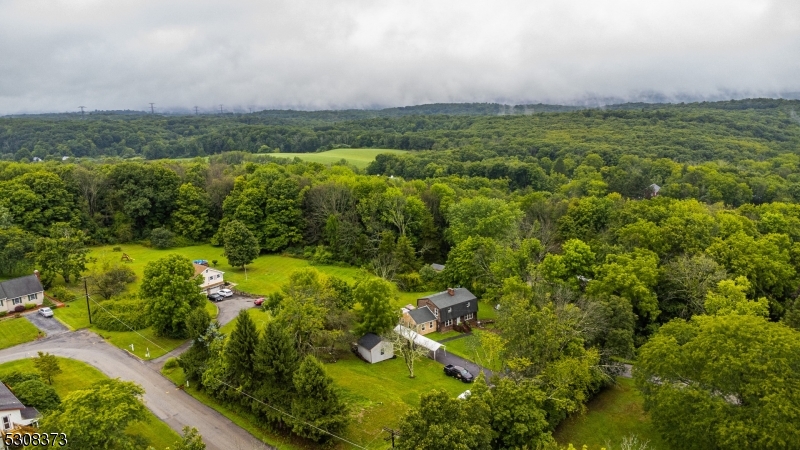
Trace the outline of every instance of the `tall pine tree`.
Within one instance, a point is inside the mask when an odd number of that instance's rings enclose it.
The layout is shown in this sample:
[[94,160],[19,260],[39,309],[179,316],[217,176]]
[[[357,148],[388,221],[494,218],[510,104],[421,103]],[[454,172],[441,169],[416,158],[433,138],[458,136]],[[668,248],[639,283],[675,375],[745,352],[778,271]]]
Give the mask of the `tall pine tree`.
[[[290,411],[295,393],[293,378],[300,363],[299,357],[293,340],[290,334],[276,322],[271,322],[266,327],[262,337],[258,342],[255,352],[254,361],[254,377],[259,380],[259,386],[256,394],[259,399],[283,411]],[[286,417],[273,409],[256,402],[253,407],[263,414],[267,419],[276,424],[286,423]]]
[[[331,437],[318,429],[326,430],[331,433],[340,433],[347,425],[349,417],[346,403],[341,399],[333,383],[333,379],[327,374],[322,364],[310,354],[303,361],[293,377],[294,384],[297,394],[292,404],[291,413],[298,419],[294,421],[293,432],[321,443]],[[309,424],[318,428],[312,428]]]
[[235,327],[226,346],[225,357],[227,361],[230,376],[235,385],[246,389],[250,386],[253,379],[254,356],[256,347],[258,342],[258,334],[255,325],[246,310],[242,310],[237,317]]

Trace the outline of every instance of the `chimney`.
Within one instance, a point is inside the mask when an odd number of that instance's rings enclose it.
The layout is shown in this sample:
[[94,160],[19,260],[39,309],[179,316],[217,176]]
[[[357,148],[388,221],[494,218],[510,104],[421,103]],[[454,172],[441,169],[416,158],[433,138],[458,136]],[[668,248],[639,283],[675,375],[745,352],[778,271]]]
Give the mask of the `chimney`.
[[38,270],[34,270],[34,275],[38,278],[36,279],[40,279],[40,274]]
[[453,288],[447,288],[447,292],[450,296],[454,296],[455,294],[455,292]]

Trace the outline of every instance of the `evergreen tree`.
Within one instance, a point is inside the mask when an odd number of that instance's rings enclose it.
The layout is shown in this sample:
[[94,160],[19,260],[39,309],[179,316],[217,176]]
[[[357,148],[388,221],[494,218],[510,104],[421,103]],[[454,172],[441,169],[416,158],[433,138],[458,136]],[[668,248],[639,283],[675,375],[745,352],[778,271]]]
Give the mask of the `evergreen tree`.
[[244,388],[248,387],[253,377],[254,357],[256,346],[258,342],[258,334],[255,325],[246,310],[241,310],[237,316],[235,328],[231,334],[226,346],[225,357],[227,361],[230,376],[234,384],[238,385]]
[[257,238],[253,234],[241,221],[233,220],[226,225],[223,232],[224,254],[231,266],[244,268],[246,264],[250,263],[258,257],[260,250]]
[[[267,325],[261,338],[256,346],[253,364],[253,372],[255,377],[260,383],[257,395],[261,400],[284,411],[290,410],[295,392],[293,381],[294,375],[300,363],[294,341],[288,332],[278,323],[273,321]],[[285,423],[286,417],[272,409],[257,403],[252,405],[274,423]]]
[[[297,392],[297,396],[292,403],[291,414],[297,418],[293,425],[293,431],[300,436],[306,437],[318,442],[327,440],[330,436],[318,430],[318,428],[333,433],[338,433],[345,429],[349,418],[346,403],[340,398],[332,379],[326,372],[323,365],[315,358],[309,354],[303,361],[293,377],[294,386]],[[317,428],[312,428],[309,424]]]

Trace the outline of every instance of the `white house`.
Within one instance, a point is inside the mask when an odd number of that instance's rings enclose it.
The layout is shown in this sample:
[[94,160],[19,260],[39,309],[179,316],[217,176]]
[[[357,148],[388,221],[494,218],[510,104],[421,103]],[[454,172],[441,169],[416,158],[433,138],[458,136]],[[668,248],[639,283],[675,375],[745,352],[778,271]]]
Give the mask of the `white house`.
[[224,283],[223,272],[219,270],[195,263],[194,265],[195,275],[202,275],[203,281],[200,286],[202,291],[206,294],[216,293],[223,288]]
[[12,279],[0,283],[0,311],[14,311],[16,306],[28,303],[33,303],[37,305],[41,305],[44,299],[44,289],[37,275],[33,274],[26,276]]
[[373,333],[367,333],[358,340],[357,346],[359,354],[368,362],[373,364],[379,362],[393,358],[393,347],[391,342],[385,341],[379,336]]
[[21,426],[34,425],[38,425],[38,421],[40,414],[34,407],[25,407],[8,388],[5,384],[0,383],[0,423],[2,423],[2,431],[5,432]]

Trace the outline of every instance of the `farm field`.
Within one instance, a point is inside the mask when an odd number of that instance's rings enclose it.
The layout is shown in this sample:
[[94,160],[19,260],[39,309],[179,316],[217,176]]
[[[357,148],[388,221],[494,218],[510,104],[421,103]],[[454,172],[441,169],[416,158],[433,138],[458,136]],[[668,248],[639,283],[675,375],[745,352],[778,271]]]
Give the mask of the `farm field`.
[[640,393],[636,389],[632,380],[624,378],[617,378],[617,385],[607,388],[587,404],[587,412],[583,415],[573,416],[561,423],[554,433],[554,437],[560,445],[566,446],[571,442],[577,449],[586,444],[589,450],[598,450],[611,444],[615,448],[619,446],[622,439],[634,435],[638,437],[639,441],[648,441],[649,450],[673,450],[661,438],[653,427],[647,414],[643,408],[643,400]]
[[349,148],[345,149],[337,149],[316,153],[272,153],[268,156],[284,158],[299,158],[305,161],[316,162],[324,164],[330,164],[338,162],[343,159],[347,160],[351,164],[362,169],[367,167],[368,164],[373,161],[378,154],[386,153],[401,154],[407,152],[403,150],[385,149],[370,149],[362,148],[352,149]]
[[[109,378],[98,370],[85,363],[75,360],[57,357],[62,373],[55,376],[53,380],[53,386],[61,398],[76,390],[88,389],[92,383]],[[158,450],[174,444],[181,437],[165,423],[159,419],[151,412],[147,410],[148,421],[133,424],[126,430],[128,434],[142,437],[152,446]],[[6,375],[14,371],[27,372],[35,372],[32,359],[24,359],[0,364],[0,379],[4,379]]]

